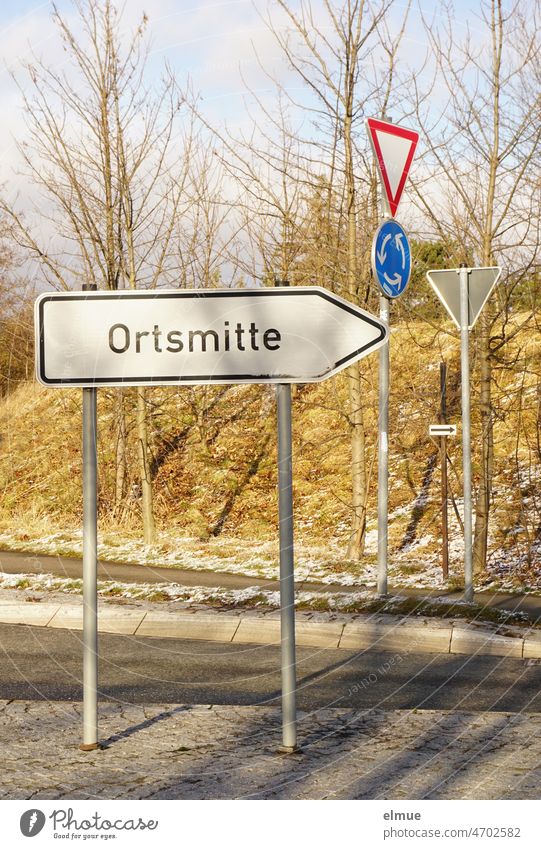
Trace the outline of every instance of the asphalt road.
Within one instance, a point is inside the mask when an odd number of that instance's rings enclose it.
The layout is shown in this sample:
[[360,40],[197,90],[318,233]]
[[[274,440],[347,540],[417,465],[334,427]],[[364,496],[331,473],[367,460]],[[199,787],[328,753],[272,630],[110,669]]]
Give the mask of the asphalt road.
[[[323,707],[481,711],[541,712],[541,666],[538,662],[487,656],[479,657],[443,655],[326,650],[300,647],[298,651],[298,705],[303,711]],[[280,697],[279,647],[106,635],[100,635],[100,690],[102,699],[140,704],[163,703],[250,705],[278,705]],[[82,649],[80,632],[26,626],[0,625],[0,699],[39,700],[82,700]]]

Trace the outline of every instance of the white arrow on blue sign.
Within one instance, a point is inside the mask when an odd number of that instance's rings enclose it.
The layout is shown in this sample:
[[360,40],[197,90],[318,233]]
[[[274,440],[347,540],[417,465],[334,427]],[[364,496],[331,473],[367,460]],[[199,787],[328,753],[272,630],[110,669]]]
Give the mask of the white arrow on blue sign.
[[411,271],[411,256],[409,243],[405,232],[401,225],[393,219],[387,219],[380,225],[374,237],[372,248],[372,268],[377,281],[384,295],[389,298],[396,298],[403,294],[409,282]]

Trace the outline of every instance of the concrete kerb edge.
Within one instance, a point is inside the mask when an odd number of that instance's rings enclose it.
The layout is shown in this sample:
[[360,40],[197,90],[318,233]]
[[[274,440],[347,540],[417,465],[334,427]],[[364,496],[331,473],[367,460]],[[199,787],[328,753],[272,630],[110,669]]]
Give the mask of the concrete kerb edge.
[[417,650],[430,653],[450,653],[452,641],[453,625],[452,621],[440,620],[424,620],[423,624],[414,620],[397,618],[394,622],[382,621],[375,618],[367,618],[363,621],[358,619],[345,624],[340,641],[339,647],[343,649],[378,649],[382,651],[402,651],[413,652]]
[[[465,655],[489,655],[507,657],[524,658],[524,646],[527,638],[523,635],[512,636],[499,634],[475,628],[468,628],[467,626],[454,624],[449,653]],[[468,648],[459,648],[460,644],[468,646]],[[538,656],[541,657],[541,641],[539,645],[540,651]]]
[[[434,628],[428,619],[427,626],[419,625],[419,634],[415,641],[414,650],[420,652],[477,655],[487,654],[522,659],[541,658],[541,640],[534,640],[528,635],[506,636],[489,631],[449,622],[449,637],[445,641],[445,649],[433,649]],[[399,637],[401,627],[409,627],[398,622],[392,624],[371,621],[376,634],[374,639],[359,637],[359,645],[343,645],[348,625],[365,624],[362,620],[357,619],[350,622],[299,621],[302,628],[302,640],[298,640],[300,645],[311,646],[309,631],[314,628],[314,647],[322,647],[321,631],[325,632],[325,626],[329,624],[329,648],[337,648],[343,650],[361,649],[366,650],[373,648],[383,651],[396,651],[397,647],[392,645],[393,640]],[[242,642],[242,631],[248,627],[250,621],[260,623],[261,630],[268,628],[274,630],[279,628],[279,620],[261,619],[242,615],[237,617],[236,624],[232,635],[226,642]],[[6,624],[34,625],[30,616],[24,617],[29,611],[28,604],[13,605],[9,604],[11,615]],[[64,605],[58,605],[45,624],[34,627],[51,627],[51,621],[56,620],[54,627],[61,628],[62,609]],[[453,647],[464,640],[465,636],[471,636],[472,650],[465,651]],[[144,611],[142,618],[133,632],[134,637],[138,635],[148,615],[148,611]],[[184,624],[188,624],[193,615],[178,613],[178,617]],[[20,622],[13,623],[13,609],[20,606]],[[443,634],[447,630],[440,620],[435,620],[438,630]],[[74,630],[74,624],[72,620],[63,627]],[[423,641],[423,627],[431,630]],[[176,636],[165,633],[160,636],[173,638]],[[405,649],[403,644],[402,650],[411,651],[409,643]],[[2,607],[0,603],[0,624],[2,621]],[[73,609],[73,605],[66,605],[66,609]],[[101,633],[115,633],[104,630]],[[521,646],[518,652],[517,642]],[[536,642],[540,646],[537,652]],[[193,639],[187,635],[185,639]],[[337,636],[337,626],[340,632]]]

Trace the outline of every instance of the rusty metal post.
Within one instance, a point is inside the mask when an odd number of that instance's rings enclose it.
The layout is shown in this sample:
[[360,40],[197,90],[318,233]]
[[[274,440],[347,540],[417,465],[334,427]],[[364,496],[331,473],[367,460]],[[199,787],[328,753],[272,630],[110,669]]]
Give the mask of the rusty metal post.
[[[448,516],[448,491],[447,468],[447,436],[440,436],[440,442],[441,464],[441,489],[442,511],[442,571],[444,580],[448,580],[449,568]],[[446,404],[446,388],[447,366],[446,362],[440,362],[440,424],[446,424],[447,413]]]

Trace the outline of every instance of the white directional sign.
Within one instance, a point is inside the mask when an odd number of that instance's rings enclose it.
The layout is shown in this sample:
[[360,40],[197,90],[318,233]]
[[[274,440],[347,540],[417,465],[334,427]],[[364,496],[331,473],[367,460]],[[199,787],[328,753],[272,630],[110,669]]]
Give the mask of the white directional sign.
[[419,138],[419,133],[378,119],[369,118],[366,123],[386,202],[390,215],[394,217],[397,211]]
[[[468,271],[469,330],[473,328],[488,298],[500,277],[502,268],[496,267],[469,268]],[[460,282],[459,277],[460,269],[448,269],[444,270],[432,270],[427,272],[427,277],[432,287],[456,325],[460,328]]]
[[36,346],[36,374],[44,385],[71,386],[225,383],[303,383],[323,380],[384,344],[388,333],[386,323],[322,288],[315,286],[271,289],[181,290],[56,293],[39,295],[35,308]]
[[456,425],[444,424],[434,424],[429,426],[429,435],[438,437],[445,436],[456,436],[457,430]]

